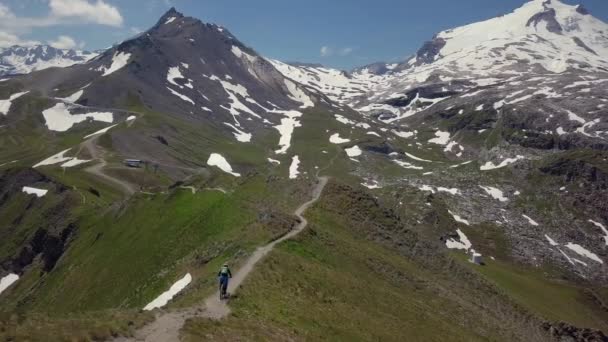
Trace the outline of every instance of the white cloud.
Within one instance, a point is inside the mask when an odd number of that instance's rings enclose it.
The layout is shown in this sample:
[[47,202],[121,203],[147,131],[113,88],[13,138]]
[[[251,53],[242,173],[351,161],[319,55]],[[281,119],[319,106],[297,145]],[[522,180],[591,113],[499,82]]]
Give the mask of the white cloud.
[[347,48],[342,48],[339,53],[342,56],[346,56],[352,53],[354,49],[350,47],[345,47]]
[[332,49],[330,47],[326,46],[322,46],[320,50],[320,55],[323,57],[327,57],[332,55],[333,53]]
[[114,6],[107,3],[103,0],[98,0],[92,3],[87,0],[50,0],[49,5],[51,11],[50,16],[60,18],[74,18],[84,22],[118,27],[123,25],[123,18],[118,9]]
[[78,47],[78,45],[74,39],[70,37],[65,35],[60,35],[57,39],[53,41],[49,41],[48,44],[55,48],[60,49],[73,49],[77,47]]
[[8,6],[4,5],[5,4],[0,3],[0,19],[10,19],[15,17],[15,16]]
[[329,46],[322,46],[320,50],[320,55],[323,57],[329,57],[335,54],[341,56],[346,56],[351,54],[354,50],[354,48],[350,47],[346,47],[338,49],[335,49]]
[[139,34],[143,32],[143,29],[142,29],[138,27],[132,27],[129,29],[130,33],[135,35]]
[[6,32],[4,32],[0,31],[0,48],[4,48],[14,46],[12,45],[31,46],[39,44],[41,43],[37,41],[27,40],[23,40],[17,36],[13,34]]
[[[123,18],[117,7],[107,3],[106,0],[43,0],[48,3],[49,11],[45,16],[37,17],[19,17],[6,5],[0,2],[0,47],[5,47],[15,45],[29,46],[39,44],[40,42],[19,38],[25,34],[30,33],[33,29],[47,27],[62,25],[69,25],[90,23],[115,27],[120,27],[123,23]],[[66,36],[60,36],[56,41],[50,42],[58,46],[69,46],[82,48],[84,43],[77,44],[71,38],[65,39]]]
[[123,18],[117,7],[109,4],[102,0],[95,0],[95,2],[89,2],[92,0],[49,0],[49,12],[46,16],[38,17],[19,17],[14,14],[9,7],[0,3],[0,27],[2,30],[14,33],[19,32],[27,32],[33,28],[46,27],[60,25],[68,25],[90,23],[116,27],[122,26],[123,22]]

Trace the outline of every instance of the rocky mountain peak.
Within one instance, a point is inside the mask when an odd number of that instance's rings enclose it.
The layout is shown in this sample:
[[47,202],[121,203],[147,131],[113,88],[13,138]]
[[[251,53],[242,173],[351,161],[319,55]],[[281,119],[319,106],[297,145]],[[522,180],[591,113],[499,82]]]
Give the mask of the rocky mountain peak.
[[171,7],[159,20],[158,23],[160,24],[175,21],[173,20],[184,18],[184,15],[180,12],[177,11],[175,7]]

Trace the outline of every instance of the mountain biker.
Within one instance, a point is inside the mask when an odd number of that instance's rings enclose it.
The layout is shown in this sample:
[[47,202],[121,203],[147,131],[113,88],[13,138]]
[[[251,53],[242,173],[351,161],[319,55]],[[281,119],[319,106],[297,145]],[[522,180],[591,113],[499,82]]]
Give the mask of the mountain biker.
[[228,263],[224,263],[224,265],[223,265],[218,273],[219,280],[220,284],[220,298],[222,299],[226,297],[226,291],[228,286],[229,278],[232,278],[232,276],[229,266],[228,268]]

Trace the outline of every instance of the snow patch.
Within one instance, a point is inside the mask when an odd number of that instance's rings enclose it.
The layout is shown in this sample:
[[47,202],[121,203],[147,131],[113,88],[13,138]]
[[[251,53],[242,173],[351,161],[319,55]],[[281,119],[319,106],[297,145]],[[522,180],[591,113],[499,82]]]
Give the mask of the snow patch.
[[395,159],[392,161],[404,168],[409,169],[422,170],[425,168],[417,166],[407,162]]
[[350,142],[350,139],[344,139],[340,137],[339,133],[336,133],[329,137],[329,139],[330,143],[337,144],[341,144],[345,143]]
[[567,110],[568,115],[568,119],[572,121],[575,121],[584,124],[586,123],[586,120],[572,112],[573,111]]
[[70,160],[59,166],[63,168],[68,168],[73,167],[86,163],[90,162],[92,160],[83,160],[76,158],[71,158]]
[[[172,84],[180,88],[183,88],[183,86],[174,81],[178,78],[185,79],[186,79],[181,73],[179,67],[170,67],[168,71],[167,77],[167,81]],[[193,87],[190,80],[189,79],[189,83],[185,84],[185,86],[191,89],[193,89]]]
[[599,258],[596,254],[591,252],[580,245],[569,242],[569,243],[564,246],[568,248],[573,251],[580,255],[600,263],[603,264],[603,260]]
[[522,217],[523,217],[527,220],[530,225],[535,226],[539,226],[539,224],[534,220],[528,216],[523,214],[522,213]]
[[439,192],[444,192],[449,193],[453,195],[456,195],[460,193],[460,190],[456,188],[452,188],[438,187],[437,190]]
[[453,217],[456,222],[462,223],[466,225],[470,225],[469,221],[450,211],[448,211]]
[[45,196],[47,194],[48,190],[35,188],[31,187],[24,186],[21,191],[27,194],[31,194],[36,196],[40,198],[41,197]]
[[291,145],[291,141],[292,135],[296,127],[301,127],[300,121],[296,119],[302,116],[302,113],[294,110],[288,111],[279,111],[287,117],[281,119],[281,123],[273,127],[278,130],[280,134],[280,138],[278,144],[281,148],[274,153],[281,154],[285,154]]
[[253,134],[247,133],[241,130],[233,125],[229,123],[223,123],[226,125],[230,127],[234,130],[233,134],[237,140],[237,141],[242,142],[250,142]]
[[[244,112],[249,114],[257,118],[261,118],[262,117],[254,112],[242,102],[238,97],[239,96],[243,97],[246,102],[257,105],[259,107],[267,111],[270,111],[264,107],[252,98],[249,94],[247,89],[243,86],[239,84],[233,84],[229,82],[225,81],[214,75],[208,78],[212,80],[219,82],[222,86],[224,90],[228,95],[230,101],[229,108],[228,108],[223,105],[220,106],[227,110],[232,114],[236,122],[236,116],[240,116],[240,112]],[[227,80],[232,78],[228,75],[226,75]]]
[[26,91],[24,92],[16,93],[10,96],[9,99],[5,100],[0,100],[0,113],[6,115],[7,115],[12,105],[12,101],[13,101],[24,95],[28,93],[30,91]]
[[65,98],[60,98],[59,100],[69,103],[74,103],[80,99],[84,92],[85,91],[81,89],[73,94]]
[[86,136],[82,139],[87,139],[94,136],[106,133],[108,131],[112,128],[118,125],[119,124],[115,124],[105,128],[93,133]]
[[587,221],[593,224],[597,227],[601,229],[605,235],[603,238],[604,238],[607,247],[608,245],[608,229],[602,224],[598,222],[591,220],[589,220]]
[[17,274],[11,273],[0,279],[0,294],[2,293],[9,287],[19,279],[19,277]]
[[492,162],[491,161],[487,162],[483,165],[480,168],[481,171],[485,171],[497,169],[505,167],[518,161],[518,160],[525,159],[524,156],[519,155],[514,158],[508,158],[502,161],[500,164],[496,165]]
[[410,158],[414,160],[425,162],[433,162],[430,160],[428,160],[417,157],[409,153],[405,152],[404,153],[405,155]]
[[192,281],[192,277],[190,273],[188,273],[181,279],[176,282],[171,286],[169,290],[163,293],[151,302],[144,307],[143,310],[148,311],[165,306],[171,299],[180,292]]
[[504,197],[503,192],[500,190],[496,188],[489,186],[483,186],[479,185],[484,191],[495,199],[499,200],[501,202],[505,202],[509,200],[508,198]]
[[466,235],[459,229],[456,231],[459,236],[459,241],[457,241],[453,239],[448,239],[446,242],[446,247],[450,249],[456,249],[469,250],[472,246],[471,242],[470,241]]
[[366,180],[366,182],[360,184],[363,186],[369,189],[376,189],[381,188],[381,187],[377,181],[372,179],[370,180]]
[[431,139],[427,142],[441,145],[445,145],[449,142],[450,138],[450,134],[449,132],[437,131],[435,134],[436,138]]
[[65,150],[60,152],[44,160],[33,166],[33,168],[36,168],[40,166],[51,165],[67,161],[72,159],[72,157],[67,157],[63,156],[71,149],[67,149]]
[[[238,46],[232,46],[231,51],[236,57],[241,58],[245,57],[251,64],[257,60],[257,57],[250,55],[241,50]],[[255,73],[251,72],[249,73],[253,74]]]
[[352,158],[352,157],[356,157],[361,155],[362,154],[362,150],[356,145],[350,148],[346,148],[345,150],[348,156]]
[[428,185],[423,185],[418,188],[423,191],[428,191],[432,193],[436,193],[435,192],[434,188]]
[[355,122],[350,120],[343,116],[338,114],[335,114],[334,116],[337,121],[347,125],[354,125],[355,123]]
[[185,101],[190,103],[193,105],[195,105],[194,101],[188,97],[184,95],[179,93],[168,87],[166,88],[174,95]]
[[64,132],[71,128],[74,124],[79,123],[88,119],[109,123],[113,123],[113,114],[109,112],[96,112],[81,114],[76,114],[74,115],[70,114],[68,107],[63,103],[57,103],[54,107],[44,110],[42,113],[45,119],[47,128],[54,131]]
[[407,132],[392,130],[393,133],[399,137],[404,138],[408,138],[412,137],[416,135],[416,131],[412,132]]
[[546,234],[545,233],[545,237],[551,246],[558,246],[559,244],[554,240]]
[[101,67],[104,72],[102,76],[103,77],[107,76],[119,70],[128,64],[129,58],[130,60],[131,55],[130,53],[116,52],[115,53],[112,59],[112,63],[110,67],[106,69],[105,67]]
[[299,107],[303,109],[305,108],[314,107],[314,104],[310,97],[303,91],[293,82],[285,78],[284,82],[291,95],[287,95],[294,101],[303,104]]
[[461,166],[467,165],[473,162],[473,160],[469,161],[467,161],[462,163],[450,166],[449,168],[457,168]]
[[233,172],[233,170],[231,166],[225,158],[220,154],[216,153],[212,153],[209,158],[207,162],[208,166],[215,166],[219,168],[221,170],[236,177],[240,177],[240,174],[238,173]]
[[299,173],[298,169],[299,167],[300,161],[298,156],[297,155],[292,157],[292,161],[289,170],[289,179],[295,179],[298,177]]

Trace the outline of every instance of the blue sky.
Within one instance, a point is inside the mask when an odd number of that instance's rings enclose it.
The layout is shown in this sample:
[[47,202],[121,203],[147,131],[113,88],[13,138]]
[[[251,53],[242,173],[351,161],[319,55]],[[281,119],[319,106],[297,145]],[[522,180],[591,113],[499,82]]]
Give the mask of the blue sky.
[[[439,31],[507,13],[524,4],[524,0],[311,0],[304,1],[270,0],[58,0],[0,0],[0,46],[16,43],[52,42],[55,46],[94,49],[107,47],[153,25],[168,8],[173,6],[186,15],[223,25],[242,41],[264,55],[287,61],[317,62],[327,65],[347,69],[377,61],[392,61],[403,60]],[[598,18],[608,22],[608,0],[582,0],[583,4]],[[580,0],[561,0],[570,4],[578,4]]]

